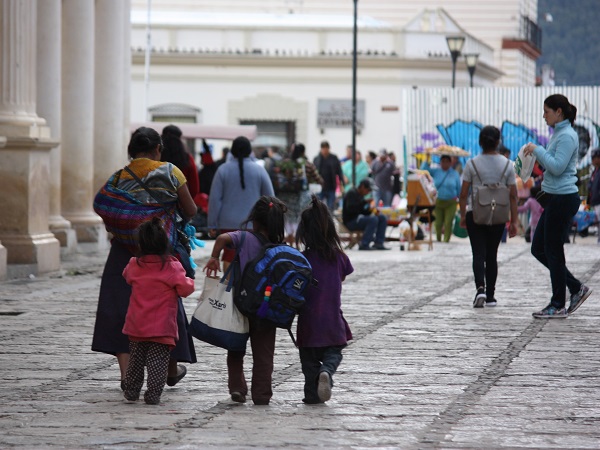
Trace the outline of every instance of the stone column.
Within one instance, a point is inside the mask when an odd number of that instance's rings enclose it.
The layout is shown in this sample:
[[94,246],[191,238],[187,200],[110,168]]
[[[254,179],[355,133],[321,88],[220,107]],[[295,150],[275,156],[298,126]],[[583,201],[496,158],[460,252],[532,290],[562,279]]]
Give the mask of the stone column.
[[[92,206],[94,194],[94,62],[94,0],[63,0],[62,5],[62,124],[61,128],[62,148],[62,184],[61,191],[63,216],[70,221],[79,242],[97,242],[102,246],[106,245],[106,232],[101,219],[93,211]],[[106,29],[106,35],[112,33],[112,29]]]
[[[0,280],[5,280],[7,276],[7,251],[0,241]],[[6,143],[6,139],[4,136],[0,136],[0,150],[4,147]]]
[[127,161],[127,156],[126,149],[131,136],[130,129],[131,105],[131,62],[132,58],[131,43],[131,0],[122,0],[123,7],[126,12],[123,16],[122,21],[124,30],[123,49],[124,47],[123,57],[124,61],[123,65],[124,75],[124,85],[123,83],[124,94],[123,109],[124,113],[123,117],[124,121],[123,138],[123,147],[125,151],[124,159]]
[[36,0],[0,0],[0,136],[6,137],[6,143],[0,151],[0,193],[0,211],[0,239],[7,250],[7,260],[9,264],[31,264],[30,273],[47,272],[60,268],[60,245],[48,228],[49,206],[49,182],[50,150],[57,145],[50,138],[50,131],[43,120],[36,115]]
[[106,182],[110,175],[127,163],[127,150],[123,147],[124,105],[124,51],[129,52],[129,48],[125,47],[124,38],[123,16],[130,17],[130,11],[124,9],[124,2],[111,0],[97,0],[95,6],[95,55],[94,138],[94,193]]
[[[46,0],[37,2],[37,95],[36,105],[38,114],[45,119],[50,129],[53,140],[60,142],[61,122],[61,0]],[[71,227],[71,223],[61,216],[61,149],[60,145],[50,151],[50,182],[49,227],[63,248],[64,252],[69,253],[75,249],[77,244],[75,232]]]

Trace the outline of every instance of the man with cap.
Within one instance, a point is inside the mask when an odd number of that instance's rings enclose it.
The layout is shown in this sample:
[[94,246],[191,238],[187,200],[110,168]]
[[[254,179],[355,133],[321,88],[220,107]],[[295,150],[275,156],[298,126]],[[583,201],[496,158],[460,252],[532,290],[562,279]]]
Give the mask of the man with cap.
[[378,190],[373,193],[373,196],[376,202],[376,205],[389,207],[391,204],[393,196],[393,174],[396,168],[394,162],[389,157],[386,149],[380,150],[378,158],[374,160],[371,166],[371,174]]
[[[372,209],[369,201],[365,200],[365,196],[370,193],[372,189],[370,179],[363,179],[356,188],[351,188],[345,195],[343,201],[343,206],[342,217],[344,225],[351,231],[362,230],[363,234],[362,240],[359,246],[359,250],[389,250],[384,244],[387,221],[386,217],[378,214],[377,209]],[[371,241],[375,244],[371,247],[370,245]]]

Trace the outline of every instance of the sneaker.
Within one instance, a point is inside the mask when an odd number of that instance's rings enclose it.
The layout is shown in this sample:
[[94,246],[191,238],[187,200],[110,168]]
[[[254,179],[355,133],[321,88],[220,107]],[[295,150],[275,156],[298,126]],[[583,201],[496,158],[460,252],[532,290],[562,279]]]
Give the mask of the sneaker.
[[497,302],[495,298],[489,299],[489,301],[486,297],[485,303],[485,307],[493,307],[497,306]]
[[546,319],[556,319],[567,318],[568,314],[565,308],[558,309],[551,305],[549,305],[540,311],[532,313],[533,318]]
[[359,244],[359,245],[358,249],[361,250],[372,250],[372,248],[368,245],[364,246],[366,245]]
[[480,287],[480,288],[477,289],[477,292],[475,298],[473,302],[473,307],[476,308],[482,308],[487,298],[485,294],[484,289]]
[[323,402],[328,401],[331,397],[331,387],[330,376],[328,372],[323,371],[319,374],[317,392],[319,399]]
[[231,400],[238,403],[245,403],[246,401],[246,397],[245,395],[241,393],[236,391],[231,393]]
[[580,290],[576,294],[572,294],[570,298],[570,305],[567,311],[569,315],[575,312],[583,303],[590,295],[592,293],[592,289],[591,289],[586,286],[582,284]]

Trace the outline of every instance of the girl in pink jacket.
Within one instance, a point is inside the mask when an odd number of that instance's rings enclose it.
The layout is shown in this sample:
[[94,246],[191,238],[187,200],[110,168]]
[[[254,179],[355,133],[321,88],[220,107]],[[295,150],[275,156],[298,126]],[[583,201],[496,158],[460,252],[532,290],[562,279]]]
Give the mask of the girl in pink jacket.
[[185,270],[179,261],[169,254],[169,240],[160,220],[155,218],[139,226],[139,237],[140,256],[131,258],[122,275],[133,288],[123,329],[123,333],[129,336],[130,346],[130,359],[124,382],[124,397],[129,401],[138,401],[144,380],[144,366],[148,370],[147,389],[144,395],[145,403],[154,405],[159,404],[161,395],[166,382],[170,353],[178,338],[177,318],[178,304],[178,296],[185,297],[194,292],[194,280],[185,276]]

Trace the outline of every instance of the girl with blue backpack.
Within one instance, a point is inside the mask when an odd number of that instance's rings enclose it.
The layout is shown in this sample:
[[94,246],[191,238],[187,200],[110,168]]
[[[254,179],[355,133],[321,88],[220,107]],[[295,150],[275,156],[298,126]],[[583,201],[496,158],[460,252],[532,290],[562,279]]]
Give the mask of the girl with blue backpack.
[[[219,258],[224,249],[234,249],[238,255],[240,268],[238,276],[242,273],[247,263],[253,260],[263,248],[263,243],[260,239],[277,244],[282,243],[285,237],[284,216],[287,210],[286,205],[275,197],[262,196],[254,205],[247,219],[242,225],[242,230],[225,233],[218,236],[215,242],[211,256],[204,269],[207,276],[214,276],[221,271]],[[250,327],[249,336],[252,350],[253,364],[251,388],[251,396],[255,405],[268,405],[272,396],[272,379],[276,331],[276,326],[271,322],[254,317],[249,319]],[[229,392],[234,402],[245,403],[248,390],[243,368],[243,361],[246,351],[228,351],[227,359]],[[252,232],[244,231],[248,224],[252,224]]]
[[305,378],[303,402],[307,404],[323,403],[331,399],[332,378],[342,360],[342,350],[353,337],[341,310],[341,300],[342,282],[354,270],[347,255],[343,252],[341,242],[332,217],[327,206],[313,195],[309,206],[302,213],[296,236],[296,244],[302,244],[304,248],[303,253],[311,265],[314,274],[318,274],[318,285],[311,284],[305,292],[306,304],[298,315],[297,332],[297,344],[299,348],[302,370]]

